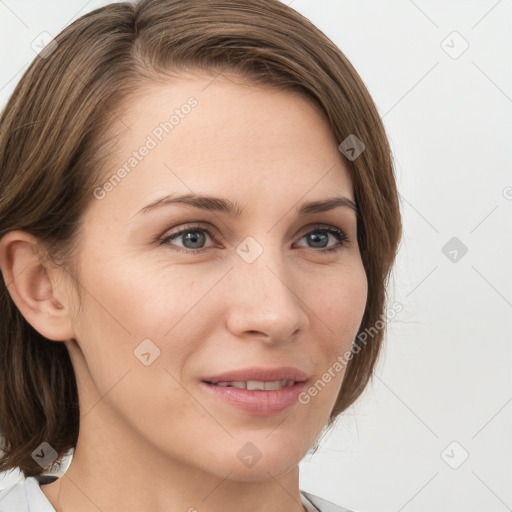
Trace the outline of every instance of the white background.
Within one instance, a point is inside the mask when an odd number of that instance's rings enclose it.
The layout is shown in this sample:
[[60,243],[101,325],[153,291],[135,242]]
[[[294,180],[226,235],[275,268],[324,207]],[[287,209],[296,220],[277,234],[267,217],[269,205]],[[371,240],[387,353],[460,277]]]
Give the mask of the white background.
[[[307,456],[301,465],[301,488],[358,512],[480,511],[503,512],[512,508],[512,210],[512,1],[312,0],[285,1],[309,18],[339,46],[363,78],[382,115],[394,153],[404,226],[404,234],[390,288],[390,304],[396,300],[404,307],[391,324],[373,383],[342,417],[314,456]],[[2,51],[0,74],[0,105],[4,105],[28,64],[36,56],[31,44],[43,30],[55,35],[75,18],[107,2],[76,0],[17,1],[5,0],[0,1],[0,40]],[[452,262],[441,250],[453,236],[467,247],[467,253]],[[21,477],[13,472],[0,482],[0,488]]]

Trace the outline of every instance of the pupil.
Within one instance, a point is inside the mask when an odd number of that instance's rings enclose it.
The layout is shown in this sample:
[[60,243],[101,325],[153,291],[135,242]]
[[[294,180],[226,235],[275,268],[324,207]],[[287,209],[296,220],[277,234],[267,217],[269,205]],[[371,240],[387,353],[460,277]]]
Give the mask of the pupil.
[[315,245],[318,241],[322,242],[321,238],[322,239],[323,237],[323,242],[325,242],[325,244],[323,244],[319,247],[325,247],[327,242],[328,242],[328,235],[325,233],[321,233],[323,234],[314,234],[310,235],[310,239],[312,239],[312,241]]
[[[200,241],[198,242],[204,242],[204,234],[198,231],[189,231],[185,236],[185,241],[191,241],[193,244],[197,244],[198,240]],[[195,245],[189,248],[197,248]]]

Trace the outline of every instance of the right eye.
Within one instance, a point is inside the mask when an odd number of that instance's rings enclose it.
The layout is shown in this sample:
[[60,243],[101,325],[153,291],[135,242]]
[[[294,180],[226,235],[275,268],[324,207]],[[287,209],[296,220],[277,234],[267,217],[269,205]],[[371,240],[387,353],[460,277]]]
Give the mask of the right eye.
[[[176,250],[179,252],[194,252],[192,253],[204,252],[202,245],[206,239],[206,235],[213,239],[213,235],[209,229],[201,226],[202,225],[196,225],[183,228],[178,231],[168,234],[161,239],[160,240],[160,245],[167,245],[172,250]],[[181,250],[172,248],[173,244],[169,243],[176,239],[180,239],[183,243],[188,245],[183,247],[189,251],[181,251]]]

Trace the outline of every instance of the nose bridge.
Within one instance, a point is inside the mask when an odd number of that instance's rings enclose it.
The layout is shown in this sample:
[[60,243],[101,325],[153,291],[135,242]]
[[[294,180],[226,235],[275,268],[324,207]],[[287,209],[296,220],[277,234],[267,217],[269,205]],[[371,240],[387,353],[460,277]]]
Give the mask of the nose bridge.
[[237,255],[231,275],[230,287],[232,294],[230,304],[229,323],[230,329],[238,335],[248,331],[256,331],[266,335],[273,340],[284,339],[288,338],[305,325],[307,317],[303,309],[304,305],[294,290],[291,276],[279,248],[264,247],[255,240],[249,237],[237,247]]

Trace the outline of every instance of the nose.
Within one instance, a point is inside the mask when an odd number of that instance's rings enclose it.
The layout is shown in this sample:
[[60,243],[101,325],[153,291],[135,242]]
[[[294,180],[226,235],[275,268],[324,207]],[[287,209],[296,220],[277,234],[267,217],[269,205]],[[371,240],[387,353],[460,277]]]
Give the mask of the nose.
[[239,338],[258,339],[271,344],[291,340],[300,332],[306,329],[308,322],[308,306],[300,295],[300,286],[289,267],[283,261],[282,257],[278,251],[265,250],[254,262],[249,263],[238,257],[234,263],[235,267],[229,273],[229,280],[226,284],[229,292],[227,315],[227,327],[233,335]]

